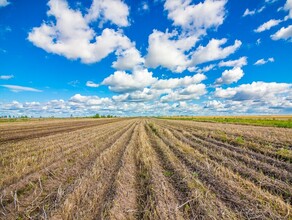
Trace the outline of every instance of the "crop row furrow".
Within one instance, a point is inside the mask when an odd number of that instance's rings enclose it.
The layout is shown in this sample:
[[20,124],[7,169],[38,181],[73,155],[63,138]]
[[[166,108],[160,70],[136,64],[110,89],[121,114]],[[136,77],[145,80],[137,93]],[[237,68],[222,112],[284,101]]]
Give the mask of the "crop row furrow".
[[0,164],[3,166],[9,162],[15,165],[20,162],[24,158],[30,158],[36,160],[42,160],[41,156],[42,157],[47,157],[54,154],[58,151],[60,154],[64,154],[67,150],[72,148],[72,144],[73,146],[78,147],[84,143],[84,140],[88,140],[87,143],[92,143],[98,136],[102,135],[107,132],[108,132],[110,127],[106,126],[102,126],[95,128],[88,128],[85,130],[80,131],[80,130],[68,133],[66,136],[59,134],[49,137],[45,137],[33,140],[32,140],[8,144],[7,148],[11,150],[7,152],[3,152],[3,155],[1,159],[2,163]]
[[173,136],[166,136],[164,132],[163,136],[160,132],[157,128],[157,132],[159,136],[170,148],[184,164],[188,167],[191,172],[195,172],[199,179],[211,189],[215,193],[218,198],[237,213],[248,219],[255,218],[258,216],[262,216],[262,218],[283,219],[287,219],[291,211],[291,207],[280,199],[262,190],[250,182],[242,178],[227,168],[211,160],[205,155],[200,154],[199,152],[179,140]]
[[[2,192],[2,197],[6,198],[3,202],[8,204],[5,208],[8,214],[13,216],[17,215],[29,217],[35,215],[39,216],[43,210],[38,208],[43,208],[47,211],[60,204],[61,200],[71,191],[78,185],[78,181],[84,174],[84,172],[92,167],[95,160],[105,150],[114,144],[118,140],[119,140],[122,134],[132,126],[132,123],[127,123],[129,124],[122,129],[118,127],[117,131],[113,131],[112,136],[105,135],[98,139],[99,140],[94,147],[85,148],[66,160],[60,160],[53,164],[28,176],[21,181],[9,187]],[[9,198],[10,192],[17,195],[17,202],[18,206],[14,207],[15,200],[14,196]]]
[[[2,168],[1,172],[3,177],[8,176],[7,178],[3,178],[4,183],[1,183],[1,189],[6,186],[16,181],[19,181],[23,176],[28,175],[43,168],[51,165],[61,160],[64,160],[71,155],[78,154],[79,150],[83,148],[95,150],[93,147],[98,140],[98,139],[111,134],[111,130],[114,128],[109,127],[109,129],[105,129],[99,133],[99,131],[92,130],[88,130],[83,134],[78,133],[74,134],[68,134],[66,136],[50,139],[54,141],[52,141],[50,150],[46,151],[46,148],[47,147],[43,147],[45,150],[43,153],[39,152],[31,151],[32,155],[23,155],[12,160],[8,160],[10,164],[8,164]],[[39,145],[38,142],[34,142],[28,145],[29,150],[30,146]],[[40,142],[45,146],[47,145],[48,139]],[[117,125],[116,129],[117,128],[123,125]],[[77,135],[77,139],[73,138]],[[61,142],[58,140],[62,140]]]
[[188,171],[188,169],[169,148],[163,141],[162,139],[155,135],[156,131],[151,129],[155,129],[151,125],[146,127],[153,147],[157,154],[160,160],[159,161],[164,169],[169,181],[175,189],[176,195],[180,203],[179,208],[183,211],[185,219],[238,219],[239,216],[233,212],[217,199],[215,195],[198,180],[197,176],[193,173]]
[[[236,146],[216,140],[213,138],[208,136],[204,136],[198,133],[196,130],[183,128],[178,128],[174,126],[164,125],[164,127],[173,129],[178,131],[182,133],[187,133],[187,132],[191,134],[193,139],[195,139],[199,142],[217,146],[222,148],[226,148],[228,150],[241,155],[245,155],[254,160],[264,163],[268,165],[271,171],[270,174],[275,168],[276,167],[284,170],[284,173],[289,176],[290,175],[291,176],[286,178],[291,178],[292,166],[291,164],[288,164],[282,161],[277,160],[277,159],[261,153],[262,152],[255,152],[249,149],[248,147]],[[277,173],[274,175],[276,176],[279,174]]]
[[24,140],[38,138],[40,137],[53,135],[59,133],[69,132],[81,129],[93,127],[105,124],[109,124],[114,122],[117,120],[110,120],[106,121],[102,121],[95,123],[97,122],[84,123],[84,122],[77,125],[73,124],[69,126],[68,125],[60,126],[55,126],[50,129],[49,129],[45,127],[41,129],[36,129],[30,130],[26,132],[25,131],[19,132],[15,132],[6,134],[6,133],[2,134],[0,140],[0,144],[2,145],[8,142],[16,142]]
[[67,194],[63,204],[58,208],[49,213],[53,218],[70,219],[101,219],[103,213],[106,197],[113,191],[113,184],[116,177],[115,177],[120,167],[122,158],[126,148],[133,134],[136,124],[135,124],[120,136],[116,142],[104,151],[97,157],[96,157],[92,167],[86,171],[82,177],[78,180],[78,184],[70,194]]
[[[108,194],[112,196],[107,197],[107,203],[102,215],[106,218],[115,219],[134,219],[137,212],[137,190],[138,192],[136,180],[137,170],[135,158],[136,158],[138,147],[137,143],[138,141],[138,127],[136,130],[133,134],[133,136],[128,145],[126,149],[123,157],[121,161],[121,165],[112,188]],[[141,122],[137,125],[140,126]]]
[[174,193],[174,189],[168,181],[163,169],[159,163],[159,157],[158,159],[154,150],[153,150],[147,134],[144,125],[140,127],[139,131],[138,150],[136,159],[137,173],[137,190],[138,188],[137,197],[138,211],[136,215],[136,219],[183,219],[182,212],[178,208],[179,202]]
[[259,146],[269,146],[273,148],[278,148],[288,147],[292,147],[291,135],[292,135],[291,129],[283,128],[273,128],[257,126],[238,125],[232,124],[211,123],[205,122],[183,121],[175,120],[177,121],[165,120],[160,120],[159,124],[160,123],[173,125],[177,127],[182,127],[186,129],[190,129],[197,132],[211,136],[215,139],[220,140],[223,138],[225,142],[226,141],[234,143],[235,139],[238,137],[243,137],[243,139],[250,143],[254,143]]
[[[24,138],[23,140],[15,142],[16,141],[6,141],[2,143],[0,141],[0,149],[3,154],[3,155],[12,152],[19,150],[21,150],[23,146],[22,143],[26,142],[24,141],[31,142],[36,142],[40,141],[44,138],[46,138],[54,136],[63,136],[63,133],[67,133],[65,134],[77,132],[95,127],[97,128],[105,126],[110,126],[110,124],[116,122],[114,123],[118,123],[120,120],[118,121],[112,121],[110,122],[112,123],[106,122],[108,123],[98,121],[94,123],[92,122],[88,124],[91,125],[95,125],[93,126],[88,126],[86,123],[87,127],[83,125],[83,127],[78,126],[69,124],[68,123],[67,127],[64,126],[64,130],[66,128],[68,129],[63,131],[65,132],[59,132],[58,129],[59,129],[57,124],[51,129],[55,132],[50,132],[50,135],[46,135],[42,136],[43,135],[38,135],[34,138]],[[32,134],[41,132],[37,129],[35,129],[29,133],[33,133]],[[25,131],[21,131],[16,133],[19,135],[23,135],[24,132],[25,134]],[[75,130],[70,129],[73,126],[77,128],[77,127],[80,129],[73,129]],[[46,127],[45,127],[41,129],[45,131],[43,132],[46,132]],[[11,147],[7,147],[7,144],[13,146]],[[2,134],[2,137],[6,135]]]
[[[179,127],[184,129],[181,130],[193,132],[196,136],[209,139],[213,142],[217,142],[217,144],[227,144],[235,146],[239,148],[251,151],[258,154],[265,155],[265,158],[271,162],[276,161],[282,162],[282,165],[286,165],[283,161],[290,163],[290,170],[291,168],[292,155],[289,149],[291,150],[292,143],[288,136],[284,136],[285,134],[288,135],[291,129],[270,129],[266,128],[261,132],[252,131],[247,132],[250,127],[243,128],[244,126],[237,125],[239,127],[234,127],[235,125],[228,125],[224,126],[217,123],[217,128],[214,124],[211,128],[209,123],[200,123],[194,122],[191,124],[177,121],[173,122],[169,121],[158,121],[159,124],[169,125],[177,128]],[[269,135],[264,135],[266,139],[264,143],[256,141],[262,138],[258,137],[265,133],[271,133],[270,137]],[[274,143],[274,138],[279,137],[284,138],[280,145]],[[232,128],[236,129],[241,128],[238,132],[232,131]],[[252,139],[246,137],[246,135],[253,137]],[[269,132],[270,131],[276,131],[278,132]]]
[[[249,179],[260,187],[269,191],[275,195],[281,195],[284,200],[291,203],[292,190],[289,184],[290,179],[287,179],[287,172],[278,169],[276,175],[275,173],[276,167],[258,166],[258,163],[249,158],[242,155],[238,155],[237,153],[231,152],[225,149],[193,137],[185,133],[179,133],[173,130],[170,130],[174,136],[183,142],[189,145],[203,154],[208,156],[210,159],[215,161],[230,169],[234,172],[240,174],[244,178]],[[268,169],[263,170],[263,167]],[[271,173],[268,171],[271,170]]]

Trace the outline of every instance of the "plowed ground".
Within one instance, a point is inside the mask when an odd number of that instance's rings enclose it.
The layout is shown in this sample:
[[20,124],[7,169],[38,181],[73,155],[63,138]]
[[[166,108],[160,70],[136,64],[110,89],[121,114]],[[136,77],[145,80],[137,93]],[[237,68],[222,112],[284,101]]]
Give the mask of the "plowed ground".
[[[219,125],[197,122],[188,122],[138,118],[134,119],[62,120],[51,122],[36,122],[0,125],[0,219],[288,219],[292,219],[292,168],[291,161],[292,129],[263,128],[250,132],[255,127],[238,125]],[[275,137],[264,138],[269,131]]]

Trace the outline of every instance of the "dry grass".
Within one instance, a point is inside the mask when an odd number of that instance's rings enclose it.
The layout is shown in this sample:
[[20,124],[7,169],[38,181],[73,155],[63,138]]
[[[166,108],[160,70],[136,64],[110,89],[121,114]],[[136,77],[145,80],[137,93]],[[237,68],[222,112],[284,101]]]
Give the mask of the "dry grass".
[[291,141],[292,131],[288,129],[182,121],[147,119],[109,119],[57,120],[5,123],[0,124],[0,219],[291,219],[292,189]]
[[145,131],[145,127],[141,125],[140,130],[140,138],[138,144],[139,148],[136,159],[138,168],[138,175],[139,179],[137,181],[140,194],[138,198],[138,202],[139,206],[138,208],[137,219],[183,219],[182,214],[178,208],[179,203],[174,193],[174,190],[168,180],[167,176],[165,176],[165,170],[160,166],[158,157],[156,156],[155,152],[152,147],[148,137]]

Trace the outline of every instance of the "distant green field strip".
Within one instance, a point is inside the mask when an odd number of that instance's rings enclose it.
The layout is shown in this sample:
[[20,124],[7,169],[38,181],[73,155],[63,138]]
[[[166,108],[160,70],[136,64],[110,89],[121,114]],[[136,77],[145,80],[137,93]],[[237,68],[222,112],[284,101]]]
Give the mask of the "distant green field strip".
[[188,120],[202,122],[212,122],[225,123],[240,124],[249,125],[264,126],[279,127],[288,128],[292,128],[292,120],[290,119],[286,120],[274,119],[267,119],[247,118],[210,118],[205,118],[185,117],[163,117],[160,119],[180,120]]

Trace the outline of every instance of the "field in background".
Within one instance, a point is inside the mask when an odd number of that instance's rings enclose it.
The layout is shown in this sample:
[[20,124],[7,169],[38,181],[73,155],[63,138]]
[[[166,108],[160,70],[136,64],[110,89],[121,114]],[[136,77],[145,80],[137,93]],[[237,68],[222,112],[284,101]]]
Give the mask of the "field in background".
[[20,122],[40,122],[49,121],[60,120],[64,121],[67,120],[80,119],[82,118],[53,118],[55,117],[47,118],[35,118],[23,117],[19,117],[17,118],[0,118],[0,124],[3,123]]
[[[26,122],[0,124],[0,219],[205,219],[292,219],[292,129],[284,128],[201,122],[190,120],[168,120],[144,118],[113,118],[111,119],[80,119],[30,120]],[[275,120],[290,121],[290,117]],[[240,120],[246,119],[240,116]]]
[[240,124],[246,125],[267,126],[275,127],[292,128],[292,115],[277,115],[273,116],[169,116],[161,117],[162,119],[183,120],[189,120],[203,122],[227,123]]

